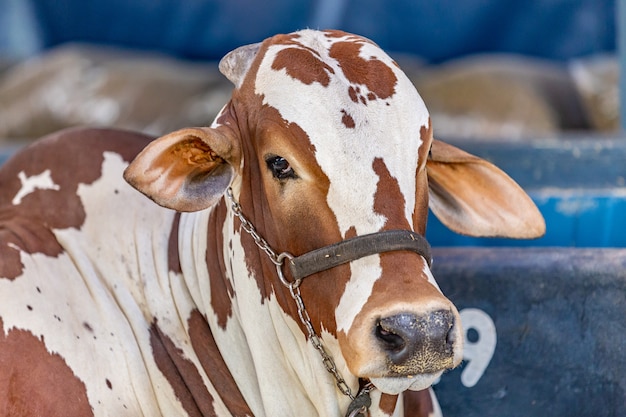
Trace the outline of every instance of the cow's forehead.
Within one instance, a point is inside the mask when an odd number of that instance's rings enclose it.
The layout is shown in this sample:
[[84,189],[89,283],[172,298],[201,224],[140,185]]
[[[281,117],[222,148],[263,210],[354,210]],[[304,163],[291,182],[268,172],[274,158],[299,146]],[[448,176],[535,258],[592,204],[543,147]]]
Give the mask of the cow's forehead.
[[[418,150],[423,142],[419,131],[429,124],[428,113],[423,102],[411,82],[392,59],[375,44],[363,38],[339,32],[306,31],[273,39],[262,57],[255,78],[255,93],[262,97],[264,104],[275,108],[287,122],[297,124],[305,132],[316,151],[316,158],[321,168],[330,180],[329,203],[337,216],[341,233],[355,226],[357,234],[372,232],[381,229],[385,219],[373,211],[359,210],[363,218],[356,219],[353,207],[333,207],[333,204],[347,204],[357,200],[361,206],[366,198],[372,207],[378,179],[373,167],[374,161],[383,161],[392,177],[396,179],[405,198],[406,218],[410,219],[414,207],[415,177],[418,161]],[[354,198],[348,196],[352,191]]]

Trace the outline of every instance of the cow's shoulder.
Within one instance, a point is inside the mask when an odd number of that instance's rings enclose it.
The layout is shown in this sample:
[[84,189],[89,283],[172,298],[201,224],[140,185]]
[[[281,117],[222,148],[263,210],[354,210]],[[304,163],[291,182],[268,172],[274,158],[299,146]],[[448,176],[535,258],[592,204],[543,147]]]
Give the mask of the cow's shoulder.
[[[86,219],[86,212],[79,193],[79,187],[92,184],[108,175],[109,184],[119,183],[119,187],[125,187],[121,170],[152,138],[142,134],[119,130],[78,128],[66,130],[47,136],[20,150],[0,168],[0,260],[0,277],[13,278],[21,274],[20,252],[44,254],[48,256],[56,256],[63,252],[52,231],[56,229],[80,229]],[[116,170],[104,172],[106,158],[118,161]]]

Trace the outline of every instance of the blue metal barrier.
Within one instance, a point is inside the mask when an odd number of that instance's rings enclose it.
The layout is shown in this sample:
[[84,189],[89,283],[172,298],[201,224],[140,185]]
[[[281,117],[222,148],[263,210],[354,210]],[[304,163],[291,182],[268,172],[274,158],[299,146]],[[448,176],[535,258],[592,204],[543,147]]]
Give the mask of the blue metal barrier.
[[459,308],[466,335],[464,362],[460,367],[443,375],[440,382],[434,388],[445,417],[520,417],[539,416],[562,417],[614,417],[626,415],[626,360],[626,253],[626,249],[524,248],[466,248],[434,248],[433,272],[443,291]]

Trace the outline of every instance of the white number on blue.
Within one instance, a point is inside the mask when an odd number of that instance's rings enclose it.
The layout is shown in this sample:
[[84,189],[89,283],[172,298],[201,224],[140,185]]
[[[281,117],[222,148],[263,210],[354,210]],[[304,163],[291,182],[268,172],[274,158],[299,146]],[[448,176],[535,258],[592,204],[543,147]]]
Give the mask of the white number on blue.
[[[480,379],[484,373],[492,358],[494,353],[497,341],[497,337],[495,325],[490,316],[480,309],[471,308],[467,308],[460,311],[460,315],[465,334],[464,360],[468,362],[464,368],[461,375],[461,381],[464,386],[470,388],[474,386]],[[478,338],[468,338],[468,332],[474,331]]]

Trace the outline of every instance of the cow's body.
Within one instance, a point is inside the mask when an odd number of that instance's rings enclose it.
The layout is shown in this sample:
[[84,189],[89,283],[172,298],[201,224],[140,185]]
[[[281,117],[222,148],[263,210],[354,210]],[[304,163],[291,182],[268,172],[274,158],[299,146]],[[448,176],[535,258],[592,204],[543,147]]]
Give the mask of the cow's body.
[[[299,254],[355,236],[398,228],[424,233],[428,198],[425,166],[432,136],[426,109],[406,77],[380,49],[362,38],[335,32],[304,31],[299,34],[272,38],[258,48],[236,51],[224,62],[225,72],[237,87],[231,101],[210,129],[187,129],[155,141],[138,156],[125,175],[134,186],[168,209],[152,203],[121,179],[125,167],[151,139],[136,134],[103,130],[76,130],[59,133],[22,151],[0,170],[0,414],[26,416],[183,416],[293,416],[343,416],[351,400],[339,391],[304,329],[289,290],[280,284],[273,263],[242,228],[223,192],[230,185],[244,212],[274,249]],[[312,324],[354,395],[367,380],[373,380],[371,416],[403,415],[399,391],[426,389],[443,371],[459,363],[462,351],[458,313],[436,288],[426,258],[405,251],[369,256],[306,278],[300,288]],[[449,214],[445,201],[457,186],[444,173],[448,164],[476,164],[473,158],[444,147],[433,153],[434,210],[458,230],[472,233],[462,222],[480,223],[482,214]],[[414,349],[399,358],[395,352],[410,342],[395,342],[402,320],[425,326]],[[408,415],[420,415],[419,407],[429,406],[427,394],[420,406],[407,398]],[[513,236],[500,225],[500,234]]]

